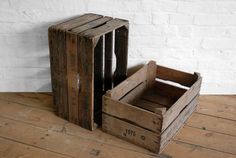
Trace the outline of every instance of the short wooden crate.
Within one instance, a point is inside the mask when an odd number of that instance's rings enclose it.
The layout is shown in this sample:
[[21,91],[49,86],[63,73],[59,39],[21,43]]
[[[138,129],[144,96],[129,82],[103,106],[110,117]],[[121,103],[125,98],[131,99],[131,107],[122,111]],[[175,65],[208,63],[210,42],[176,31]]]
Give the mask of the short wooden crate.
[[161,66],[157,65],[154,61],[151,61],[130,77],[111,90],[107,91],[103,98],[102,130],[106,132],[129,141],[133,143],[148,149],[158,154],[175,134],[195,109],[197,103],[202,79],[199,73],[190,74]]
[[[79,16],[55,25],[51,26],[48,31],[49,38],[50,56],[51,70],[52,88],[54,99],[54,103],[56,111],[59,116],[90,130],[94,130],[94,122],[99,123],[101,122],[102,110],[102,96],[106,90],[111,89],[113,85],[116,85],[126,78],[127,70],[128,37],[129,24],[127,20],[115,19],[114,18],[90,13]],[[116,57],[116,68],[113,76],[113,71],[112,71],[113,51]]]

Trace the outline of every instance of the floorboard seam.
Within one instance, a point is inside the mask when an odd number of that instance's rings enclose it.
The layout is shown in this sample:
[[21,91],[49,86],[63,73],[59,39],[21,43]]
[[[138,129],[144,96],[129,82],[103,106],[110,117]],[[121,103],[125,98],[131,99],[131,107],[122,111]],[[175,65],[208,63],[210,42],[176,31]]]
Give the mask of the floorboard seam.
[[211,148],[205,147],[200,145],[194,144],[187,142],[179,140],[176,140],[176,138],[174,138],[173,141],[182,143],[187,144],[194,146],[196,146],[207,149],[220,152],[233,155],[236,155],[236,154],[232,153],[219,150]]
[[43,150],[53,153],[60,155],[66,156],[72,158],[76,158],[74,157],[73,156],[61,153],[50,150],[36,146],[30,144],[15,140],[10,138],[5,138],[7,137],[0,136],[0,138],[14,142],[15,142],[29,146]]

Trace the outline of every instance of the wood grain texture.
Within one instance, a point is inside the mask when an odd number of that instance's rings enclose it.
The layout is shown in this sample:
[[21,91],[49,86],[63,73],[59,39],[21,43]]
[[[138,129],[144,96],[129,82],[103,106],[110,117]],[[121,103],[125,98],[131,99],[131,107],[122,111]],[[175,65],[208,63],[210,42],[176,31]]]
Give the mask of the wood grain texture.
[[118,119],[106,114],[103,114],[103,123],[102,127],[105,132],[109,133],[118,137],[129,141],[133,143],[141,146],[150,150],[154,151],[158,151],[159,147],[159,135],[153,132],[146,130],[145,130],[142,128],[126,122],[127,121],[123,121],[120,119]]
[[161,124],[162,120],[161,121],[161,116],[157,114],[151,112],[140,108],[135,106],[130,105],[126,103],[123,103],[119,101],[117,101],[105,96],[103,96],[103,112],[110,115],[114,116],[121,119],[128,120],[134,123],[134,124],[150,130],[156,132],[161,128]]
[[137,71],[138,72],[129,77],[125,80],[119,84],[120,85],[113,88],[113,89],[107,92],[107,95],[116,100],[119,100],[121,98],[130,91],[137,86],[142,82],[146,81],[146,75],[148,67],[146,64],[145,66],[141,68],[141,69]]
[[91,21],[83,25],[79,25],[79,26],[72,29],[71,31],[75,33],[80,33],[87,30],[92,28],[97,27],[100,25],[102,25],[111,20],[113,18],[109,17],[101,17],[101,18]]
[[[186,143],[198,145],[206,148],[210,148],[218,151],[222,151],[227,153],[236,155],[236,137],[219,133],[218,133],[211,131],[203,130],[191,127],[185,126],[179,133],[175,138],[175,140],[186,142]],[[194,139],[194,137],[196,138],[198,139]]]
[[[87,139],[91,139],[97,142],[99,142],[103,144],[111,145],[115,144],[116,147],[143,153],[149,153],[144,149],[140,147],[127,143],[125,141],[116,138],[103,132],[99,129],[97,129],[93,132],[89,131],[78,126],[74,124],[70,123],[65,120],[61,118],[56,116],[53,112],[46,109],[42,109],[39,107],[32,107],[22,104],[12,102],[3,100],[0,100],[0,117],[6,118],[12,120],[21,122],[26,124],[30,126],[33,126],[39,128],[43,128],[43,129],[70,135],[76,137],[82,137]],[[52,97],[48,96],[46,97],[50,98]],[[23,95],[22,98],[24,98]]]
[[[32,157],[53,157],[57,158],[78,157],[120,157],[163,157],[166,155],[175,158],[182,158],[187,156],[193,158],[212,158],[234,158],[235,154],[228,153],[234,151],[236,142],[235,143],[234,127],[235,121],[229,118],[229,111],[225,110],[220,113],[222,113],[219,118],[219,112],[213,108],[213,104],[221,110],[221,106],[236,106],[236,96],[200,96],[201,104],[198,105],[198,108],[204,106],[205,103],[211,103],[212,108],[206,110],[210,114],[195,112],[188,120],[185,126],[189,129],[182,128],[177,136],[165,148],[161,156],[153,154],[145,149],[132,144],[103,132],[99,128],[92,132],[68,122],[56,116],[52,110],[52,95],[47,93],[0,93],[0,143],[0,157],[15,157],[19,156]],[[57,145],[63,142],[68,142],[66,146]],[[49,136],[45,135],[49,132]]]
[[195,73],[195,75],[188,73],[177,70],[176,70],[169,68],[158,65],[157,64],[157,69],[156,74],[158,78],[165,80],[167,80],[175,82],[185,86],[189,87],[195,83],[198,78],[198,77]]
[[67,93],[67,92],[65,92],[60,96],[67,95],[68,95],[68,101],[68,105],[64,105],[67,106],[68,106],[68,113],[69,111],[68,117],[69,121],[73,122],[78,124],[79,121],[78,116],[79,115],[78,95],[79,90],[78,83],[80,79],[77,73],[78,73],[78,66],[77,41],[77,37],[76,35],[71,33],[67,33],[66,36],[66,45],[67,61],[68,65],[67,68],[68,76],[67,74],[68,81],[68,94]]
[[92,14],[94,13],[90,13],[86,14],[83,15],[79,16],[78,16],[69,20],[66,20],[66,21],[56,25],[58,27],[63,30],[70,30],[77,27],[85,24],[89,22],[103,17],[102,15]]
[[26,157],[43,158],[41,157],[59,158],[70,158],[72,157],[68,156],[53,152],[42,149],[29,145],[23,144],[18,142],[12,141],[8,139],[0,138],[0,157],[5,158],[11,158]]
[[[192,127],[197,128],[204,130],[212,131],[214,132],[227,134],[232,136],[236,136],[236,122],[232,120],[216,117],[203,114],[199,113],[194,113],[188,120],[186,123],[187,125]],[[200,104],[199,106],[201,106]]]
[[[236,109],[235,99],[231,99],[228,97],[218,97],[220,98],[214,97],[209,96],[205,101],[204,98],[200,99],[199,104],[201,105],[197,108],[197,112],[199,112],[199,113],[213,116],[227,119],[236,121]],[[213,98],[217,98],[215,100],[213,100]]]
[[183,158],[187,156],[193,158],[235,158],[235,155],[227,153],[214,150],[208,148],[204,148],[204,147],[198,145],[192,144],[187,143],[174,140],[173,142],[172,140],[162,153],[168,155],[173,158]]
[[163,149],[167,144],[170,140],[178,131],[184,124],[184,123],[190,116],[196,108],[198,99],[198,96],[196,96],[183,110],[179,115],[168,127],[161,135],[160,148],[160,150],[164,150]]
[[45,94],[47,93],[35,93],[23,92],[19,93],[13,92],[3,92],[5,93],[0,93],[0,99],[2,100],[11,102],[16,103],[29,107],[45,110],[51,111],[55,111],[53,101],[53,97],[50,95]]
[[79,86],[79,95],[78,99],[79,111],[79,125],[85,128],[92,130],[93,128],[94,100],[94,93],[93,95],[94,89],[94,85],[93,87],[94,81],[94,66],[93,68],[94,62],[94,41],[90,39],[82,37],[78,35],[77,34],[78,44],[77,42],[79,49],[77,50],[78,52],[78,62]]
[[171,122],[175,119],[182,110],[195,96],[199,94],[202,80],[201,77],[191,86],[191,88],[187,91],[176,101],[174,105],[173,104],[169,110],[165,113],[164,118],[162,129],[162,130],[166,129]]
[[126,150],[121,148],[117,148],[114,150],[114,146],[101,145],[99,142],[93,141],[89,139],[85,139],[82,137],[76,137],[69,135],[65,135],[62,133],[43,129],[32,126],[29,126],[23,123],[10,120],[4,118],[0,118],[0,122],[5,126],[0,128],[0,137],[21,143],[24,143],[28,145],[34,146],[38,148],[46,149],[49,151],[70,156],[71,157],[91,157],[95,156],[100,157],[108,157],[106,158],[115,157],[125,156],[134,157],[155,157],[153,156],[147,155],[140,153]]

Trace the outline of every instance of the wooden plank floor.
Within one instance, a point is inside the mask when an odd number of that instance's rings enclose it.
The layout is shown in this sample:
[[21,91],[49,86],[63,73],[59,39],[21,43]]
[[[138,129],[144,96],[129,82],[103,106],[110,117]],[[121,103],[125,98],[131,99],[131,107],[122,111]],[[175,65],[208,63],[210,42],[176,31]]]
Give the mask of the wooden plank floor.
[[194,113],[187,121],[184,126],[164,150],[161,155],[154,154],[146,150],[104,133],[99,128],[92,132],[81,128],[55,116],[52,106],[52,98],[50,93],[0,93],[0,158],[30,157],[39,158],[43,157],[58,158],[113,158],[135,158],[140,157],[149,158],[153,157],[194,158],[236,158],[236,96],[201,96],[199,102],[198,108]]

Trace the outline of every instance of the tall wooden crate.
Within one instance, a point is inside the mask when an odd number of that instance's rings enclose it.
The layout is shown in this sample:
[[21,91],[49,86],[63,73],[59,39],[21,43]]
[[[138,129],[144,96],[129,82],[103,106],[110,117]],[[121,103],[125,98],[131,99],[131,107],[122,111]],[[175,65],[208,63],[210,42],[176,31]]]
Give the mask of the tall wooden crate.
[[[56,111],[59,116],[90,130],[94,130],[94,120],[97,124],[101,123],[102,99],[102,96],[106,90],[110,89],[114,86],[118,84],[126,78],[127,72],[128,37],[128,30],[129,25],[127,20],[117,19],[95,14],[85,14],[80,16],[50,27],[48,31],[49,39],[50,56],[52,89],[53,93],[54,103]],[[114,74],[112,70],[113,60],[113,51],[116,57],[116,66]]]

